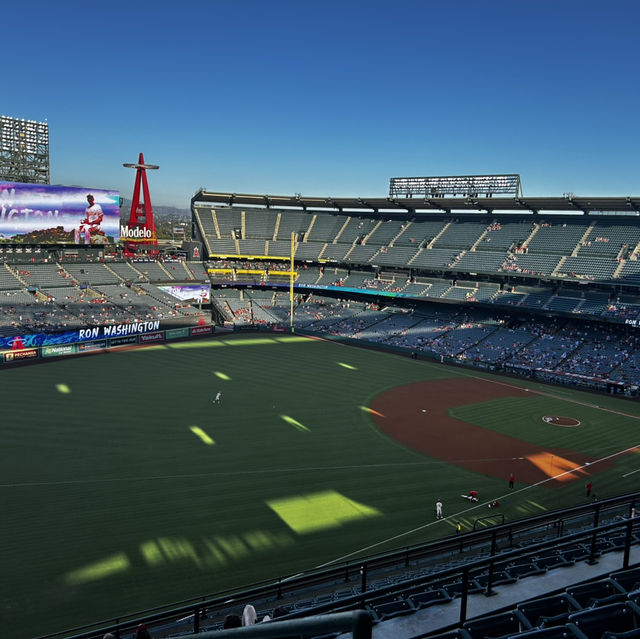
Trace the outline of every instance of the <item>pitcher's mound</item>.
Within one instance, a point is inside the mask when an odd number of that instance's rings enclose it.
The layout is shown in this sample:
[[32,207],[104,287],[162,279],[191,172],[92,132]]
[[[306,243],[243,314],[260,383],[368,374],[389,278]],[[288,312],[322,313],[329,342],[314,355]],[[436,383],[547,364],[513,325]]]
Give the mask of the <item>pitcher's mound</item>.
[[560,416],[545,416],[542,418],[544,422],[555,425],[565,427],[575,427],[579,426],[581,422],[573,418],[566,417]]

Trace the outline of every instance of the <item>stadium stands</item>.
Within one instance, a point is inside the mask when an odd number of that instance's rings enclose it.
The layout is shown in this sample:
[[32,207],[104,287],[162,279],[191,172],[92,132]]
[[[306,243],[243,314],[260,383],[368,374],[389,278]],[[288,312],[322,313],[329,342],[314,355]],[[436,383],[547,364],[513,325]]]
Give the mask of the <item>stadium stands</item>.
[[[177,301],[156,286],[162,283],[195,280],[227,285],[242,282],[242,289],[216,288],[213,301],[228,321],[239,327],[287,327],[289,319],[288,277],[266,272],[287,269],[289,264],[268,257],[289,257],[291,232],[299,236],[294,323],[297,330],[365,342],[444,361],[534,375],[543,380],[583,380],[605,391],[616,381],[634,393],[640,384],[640,342],[624,324],[640,314],[640,299],[631,288],[640,283],[637,255],[640,233],[634,226],[606,222],[468,221],[449,217],[439,220],[386,220],[336,213],[197,207],[193,217],[211,257],[209,263],[146,261],[83,262],[10,260],[0,267],[0,334],[134,321],[141,318],[175,319],[196,317],[195,308]],[[487,559],[486,547],[469,558],[452,546],[426,566],[418,556],[395,563],[393,571],[352,569],[336,588],[308,587],[287,600],[292,617],[363,607],[380,630],[379,636],[418,637],[441,631],[460,637],[602,637],[606,631],[631,635],[640,625],[638,567],[629,569],[620,549],[639,540],[636,522],[627,534],[627,512],[621,510],[605,521],[621,527],[592,543],[587,535],[566,546],[547,521],[547,536],[534,553]],[[517,592],[508,603],[477,604],[492,590]],[[207,629],[218,630],[222,613],[230,610],[228,600],[214,605],[216,619]],[[258,600],[260,613],[274,613],[276,599]],[[596,553],[607,570],[591,571]],[[460,620],[463,599],[471,614]],[[211,268],[225,269],[214,277],[207,272]],[[339,289],[356,289],[357,298]],[[223,261],[221,256],[244,256]],[[397,300],[381,293],[402,295]]]

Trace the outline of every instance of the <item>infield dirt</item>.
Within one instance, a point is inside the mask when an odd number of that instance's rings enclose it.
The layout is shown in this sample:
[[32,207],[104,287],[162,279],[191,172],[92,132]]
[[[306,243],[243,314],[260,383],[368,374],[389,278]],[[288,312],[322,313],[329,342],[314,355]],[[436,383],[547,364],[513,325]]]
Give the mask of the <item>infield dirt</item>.
[[[598,460],[574,451],[554,448],[546,448],[451,417],[448,412],[451,408],[507,397],[531,398],[532,393],[519,388],[496,384],[482,379],[458,378],[420,382],[396,387],[377,396],[370,406],[378,414],[372,413],[372,417],[381,430],[404,445],[428,456],[482,474],[507,480],[510,473],[514,473],[516,481],[532,484],[547,480],[547,485],[557,487],[593,474],[584,468],[585,464],[593,464]],[[608,463],[597,462],[597,472],[612,466]]]

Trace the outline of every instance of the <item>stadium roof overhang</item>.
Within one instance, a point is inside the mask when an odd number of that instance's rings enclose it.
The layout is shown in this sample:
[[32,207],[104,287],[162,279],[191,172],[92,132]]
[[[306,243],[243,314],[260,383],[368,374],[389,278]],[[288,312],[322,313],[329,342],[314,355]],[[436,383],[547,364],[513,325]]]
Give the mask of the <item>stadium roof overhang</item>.
[[471,214],[486,213],[516,213],[531,214],[556,213],[589,215],[595,213],[602,213],[626,215],[640,215],[640,196],[606,197],[583,197],[575,196],[553,197],[502,197],[420,198],[361,198],[315,197],[226,193],[201,190],[191,200],[192,205],[197,203],[230,206],[247,206],[309,210],[348,211],[363,214],[370,212],[425,213],[467,213]]

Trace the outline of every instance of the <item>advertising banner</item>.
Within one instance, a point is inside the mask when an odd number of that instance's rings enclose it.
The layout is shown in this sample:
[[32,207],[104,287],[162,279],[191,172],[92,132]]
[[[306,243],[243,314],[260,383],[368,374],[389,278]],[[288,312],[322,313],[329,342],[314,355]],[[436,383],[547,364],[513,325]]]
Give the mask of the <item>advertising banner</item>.
[[97,341],[87,342],[81,343],[77,345],[78,352],[85,352],[99,350],[103,350],[107,348],[107,340],[99,340]]
[[44,333],[29,334],[20,336],[0,337],[0,349],[13,349],[15,339],[22,347],[29,348],[86,341],[135,335],[160,330],[160,320],[149,320],[142,322],[116,324],[50,334]]
[[134,335],[130,336],[117,338],[113,338],[109,340],[109,346],[114,347],[137,344],[138,342],[138,337]]
[[199,327],[195,327],[190,330],[190,335],[194,336],[197,335],[201,335],[212,334],[213,332],[212,327],[210,326],[197,326]]
[[117,242],[119,238],[120,226],[120,199],[119,192],[99,189],[10,182],[0,182],[0,241],[30,244],[41,243],[102,245]]
[[41,351],[41,357],[48,357],[68,355],[76,353],[76,345],[72,344],[68,344],[69,345],[49,346],[43,347]]
[[143,334],[139,336],[139,342],[144,343],[164,341],[164,331],[157,331],[159,332]]
[[189,337],[189,328],[180,328],[178,329],[170,329],[165,331],[165,335],[167,340],[173,339],[184,338]]
[[21,350],[11,351],[4,354],[4,362],[9,363],[27,359],[33,359],[38,357],[38,349],[25,349]]

